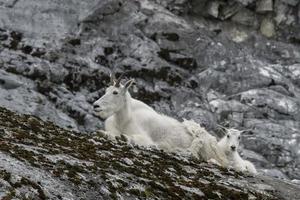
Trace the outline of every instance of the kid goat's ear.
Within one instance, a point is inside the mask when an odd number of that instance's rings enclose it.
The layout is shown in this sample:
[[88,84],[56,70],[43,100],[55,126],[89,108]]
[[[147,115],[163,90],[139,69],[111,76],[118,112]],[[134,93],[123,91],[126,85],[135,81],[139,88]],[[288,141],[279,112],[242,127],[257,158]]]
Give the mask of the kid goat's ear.
[[124,86],[126,89],[130,88],[134,82],[134,79],[131,79],[125,83]]

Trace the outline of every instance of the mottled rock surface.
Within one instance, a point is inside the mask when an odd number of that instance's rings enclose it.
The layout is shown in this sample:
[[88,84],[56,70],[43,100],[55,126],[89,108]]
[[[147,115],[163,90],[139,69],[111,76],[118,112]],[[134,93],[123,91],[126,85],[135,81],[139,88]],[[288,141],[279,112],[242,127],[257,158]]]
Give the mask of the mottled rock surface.
[[[34,115],[63,127],[79,131],[91,132],[103,127],[102,121],[93,116],[91,104],[102,95],[109,80],[109,72],[124,73],[127,78],[131,77],[136,79],[137,84],[132,91],[133,96],[149,104],[158,111],[179,119],[192,118],[218,136],[222,134],[218,129],[217,124],[250,130],[241,138],[244,148],[243,155],[251,160],[265,173],[278,177],[289,179],[300,179],[300,46],[299,21],[300,6],[298,1],[265,1],[273,4],[262,12],[257,12],[257,8],[263,1],[248,0],[226,1],[217,0],[211,5],[212,1],[202,0],[88,0],[84,1],[74,0],[59,1],[47,0],[8,1],[0,0],[0,105],[18,112]],[[269,37],[265,38],[261,32]]]
[[239,200],[243,199],[274,200],[278,199],[295,200],[300,198],[299,191],[300,187],[294,184],[277,179],[263,176],[254,177],[200,162],[187,156],[176,154],[168,154],[156,149],[138,147],[127,143],[120,138],[115,141],[108,140],[105,136],[96,133],[88,135],[65,130],[56,126],[52,123],[44,122],[37,118],[29,115],[19,115],[0,107],[0,199],[32,199],[36,200],[53,199],[67,199],[71,200],[86,199],[92,200],[109,199],[221,199]]

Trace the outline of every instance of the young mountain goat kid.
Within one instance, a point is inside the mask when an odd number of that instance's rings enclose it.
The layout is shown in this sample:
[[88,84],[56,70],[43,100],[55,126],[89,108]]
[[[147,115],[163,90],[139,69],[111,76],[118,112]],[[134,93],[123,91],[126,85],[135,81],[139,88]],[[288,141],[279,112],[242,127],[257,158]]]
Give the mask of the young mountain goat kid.
[[217,141],[216,137],[215,137],[206,131],[206,129],[202,127],[194,121],[192,120],[186,120],[184,119],[183,123],[186,127],[187,130],[193,135],[195,139],[193,140],[191,145],[189,149],[193,156],[201,160],[214,163],[220,165],[224,167],[228,167],[228,161],[224,152],[218,148]]
[[105,129],[110,135],[117,136],[122,134],[126,135],[129,139],[138,144],[147,146],[152,145],[156,145],[160,148],[169,151],[173,151],[179,149],[185,149],[190,146],[193,138],[188,132],[183,124],[176,120],[167,116],[158,113],[144,103],[131,97],[130,93],[128,91],[134,80],[129,80],[123,86],[120,82],[120,77],[117,81],[112,75],[111,80],[112,85],[107,88],[105,94],[98,100],[94,104],[94,110],[96,115],[105,120]]
[[239,146],[240,137],[241,131],[231,128],[226,130],[226,134],[218,143],[218,145],[219,149],[223,151],[225,154],[228,160],[229,164],[229,166],[233,167],[235,170],[255,174],[257,173],[255,166],[249,161],[245,160],[242,159],[237,151]]

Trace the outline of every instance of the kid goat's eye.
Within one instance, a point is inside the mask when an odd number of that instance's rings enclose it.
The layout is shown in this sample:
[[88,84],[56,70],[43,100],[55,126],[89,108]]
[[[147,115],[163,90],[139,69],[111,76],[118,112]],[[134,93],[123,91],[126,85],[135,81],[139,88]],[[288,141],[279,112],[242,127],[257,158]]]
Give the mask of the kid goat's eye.
[[238,138],[240,141],[240,136]]
[[113,91],[113,94],[116,95],[119,93],[117,91]]
[[229,134],[228,136],[227,134],[227,138],[230,138]]

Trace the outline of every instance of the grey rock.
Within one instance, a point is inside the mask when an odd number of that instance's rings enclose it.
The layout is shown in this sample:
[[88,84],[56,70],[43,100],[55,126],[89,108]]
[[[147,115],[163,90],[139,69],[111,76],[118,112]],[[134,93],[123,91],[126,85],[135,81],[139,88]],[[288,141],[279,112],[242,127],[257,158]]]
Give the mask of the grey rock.
[[6,0],[1,0],[0,2],[0,6],[3,7],[10,8],[14,7],[14,6],[17,2],[19,0],[12,0],[14,1]]
[[16,81],[15,78],[10,78],[8,74],[1,70],[0,73],[0,84],[2,88],[8,90],[15,89],[21,86],[21,83]]
[[295,5],[299,4],[299,0],[284,0],[284,3],[288,4],[292,6],[297,6]]
[[242,31],[237,29],[233,29],[230,34],[230,37],[232,41],[239,43],[246,41],[248,38],[249,40],[249,33],[245,31]]
[[242,7],[242,5],[238,3],[234,2],[229,2],[231,3],[222,6],[220,17],[223,21],[224,20],[229,18],[236,14],[238,12],[239,12]]
[[294,179],[290,182],[292,182],[296,184],[300,185],[300,180]]
[[259,0],[256,4],[256,11],[260,13],[269,12],[269,11],[273,11],[273,0]]
[[254,26],[256,23],[256,18],[254,12],[253,12],[248,9],[242,9],[238,11],[231,19],[232,21],[237,22],[244,25],[250,26]]
[[274,18],[277,24],[283,23],[289,25],[298,23],[297,22],[297,17],[298,16],[294,15],[294,9],[289,6],[284,2],[277,0],[279,1],[275,1],[275,3],[274,7],[276,15],[275,18]]
[[209,1],[207,0],[191,0],[190,3],[190,8],[191,12],[195,15],[201,16],[205,14],[205,12],[206,8],[205,10],[206,3]]
[[298,6],[298,25],[300,22],[300,3]]
[[269,176],[284,180],[288,180],[287,176],[283,174],[280,170],[274,169],[265,169],[261,171],[263,174]]
[[261,33],[265,36],[267,37],[271,37],[275,36],[276,32],[275,27],[275,25],[272,18],[268,17],[265,17],[261,22],[260,29]]
[[286,16],[288,9],[289,9],[287,4],[286,4],[281,1],[277,0],[276,2],[275,0],[275,6],[274,4],[276,16],[275,19],[276,23],[279,24],[286,21],[287,17],[287,14]]
[[[273,13],[263,13],[255,14],[258,21],[268,18],[266,25],[262,26],[266,35],[273,35],[276,24],[276,37],[268,38],[261,36],[259,27],[254,20],[254,25],[248,25],[253,17],[246,12],[255,13],[255,1],[221,1],[218,18],[207,17],[206,0],[196,1],[148,0],[132,1],[127,0],[75,1],[32,1],[16,1],[13,7],[10,1],[1,1],[0,10],[0,58],[1,78],[7,82],[0,86],[0,105],[19,112],[38,116],[44,120],[49,120],[62,127],[78,131],[90,132],[103,128],[103,122],[93,115],[92,103],[103,94],[109,82],[109,74],[112,70],[118,74],[125,73],[125,78],[136,78],[137,85],[130,91],[134,97],[145,102],[160,112],[178,119],[192,118],[207,128],[213,135],[222,136],[217,124],[235,126],[240,129],[253,129],[242,140],[243,152],[254,152],[247,155],[261,170],[268,169],[279,170],[290,179],[300,179],[299,166],[299,113],[300,85],[298,69],[300,60],[299,38],[299,27],[290,19],[297,19],[297,8],[289,6],[288,12],[282,12],[283,17],[281,23],[276,23],[276,6]],[[104,185],[101,190],[104,194],[106,190]]]
[[210,1],[209,3],[208,1],[207,8],[206,7],[207,11],[208,15],[209,15],[213,17],[218,18],[219,15],[220,3],[219,1]]
[[[0,26],[5,27],[25,33],[30,38],[34,38],[37,36],[46,39],[41,42],[45,42],[49,43],[53,42],[57,42],[58,40],[49,41],[54,36],[59,39],[65,36],[75,27],[77,22],[87,16],[91,9],[101,1],[95,0],[84,1],[80,2],[71,0],[65,8],[65,6],[61,6],[60,2],[52,1],[46,1],[42,3],[36,0],[30,0],[25,2],[21,2],[17,0],[12,1],[8,5],[8,1],[5,0],[4,2],[5,7],[0,7],[1,19]],[[25,10],[29,13],[24,15],[24,11]],[[38,44],[42,46],[42,43]]]
[[244,6],[248,6],[248,5],[253,3],[257,0],[235,0],[238,2],[244,5]]

